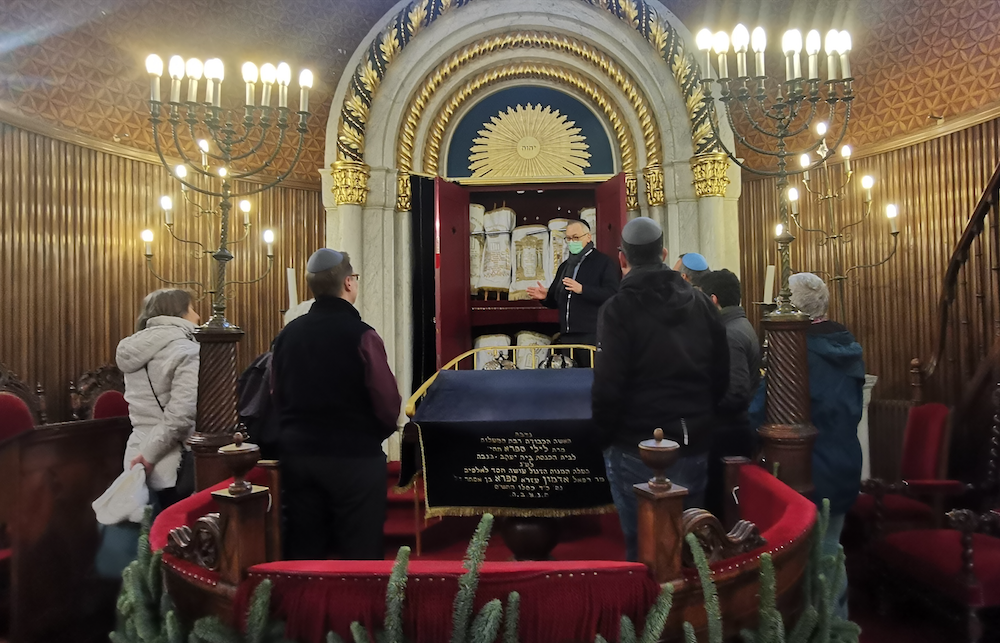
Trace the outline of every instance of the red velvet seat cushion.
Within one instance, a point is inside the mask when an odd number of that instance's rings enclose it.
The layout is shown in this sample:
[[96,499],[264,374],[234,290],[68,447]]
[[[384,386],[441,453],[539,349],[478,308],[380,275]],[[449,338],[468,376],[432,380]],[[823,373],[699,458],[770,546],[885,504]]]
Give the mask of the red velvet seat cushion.
[[[605,561],[556,561],[548,562],[487,562],[482,566],[475,604],[476,610],[494,597],[505,602],[510,591],[517,591],[521,596],[519,638],[523,642],[592,641],[597,633],[615,641],[622,614],[640,623],[661,589],[643,564]],[[393,561],[281,561],[251,567],[248,581],[241,585],[237,598],[236,613],[244,613],[253,589],[265,577],[273,582],[271,598],[275,616],[287,622],[286,637],[308,643],[322,643],[331,629],[350,641],[350,623],[357,620],[368,628],[384,622],[386,588]],[[465,572],[460,561],[413,561],[409,563],[404,608],[404,628],[413,643],[437,643],[450,639],[453,604],[460,576]]]
[[94,405],[92,415],[93,419],[97,419],[128,416],[129,409],[123,394],[118,391],[104,391],[97,399]]
[[1000,605],[1000,539],[979,533],[973,536],[974,570],[981,587],[969,589],[961,582],[961,532],[949,529],[930,529],[899,532],[890,535],[876,545],[876,555],[889,569],[891,573],[904,579],[912,579],[937,591],[943,592],[964,604],[977,607]]
[[8,439],[34,427],[35,423],[30,410],[26,403],[18,396],[5,391],[0,391],[0,441]]
[[[913,498],[899,494],[886,494],[883,498],[883,519],[889,522],[904,522],[919,523],[931,526],[934,520],[932,508],[925,503]],[[867,522],[873,521],[875,516],[875,498],[871,494],[861,493],[850,512],[858,516]]]
[[930,480],[938,477],[938,468],[940,464],[940,456],[947,430],[949,409],[944,405],[936,402],[915,407],[910,410],[905,431],[900,472],[902,479]]

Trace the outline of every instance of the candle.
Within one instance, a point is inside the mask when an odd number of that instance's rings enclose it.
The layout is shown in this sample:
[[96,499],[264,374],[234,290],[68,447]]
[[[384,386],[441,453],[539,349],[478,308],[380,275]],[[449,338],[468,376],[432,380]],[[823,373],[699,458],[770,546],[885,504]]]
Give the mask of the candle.
[[732,42],[734,50],[736,54],[737,72],[737,77],[742,78],[747,77],[746,53],[750,39],[750,35],[746,27],[739,23],[734,29],[732,35]]
[[846,31],[841,31],[839,39],[840,59],[842,74],[843,79],[851,78],[851,73],[849,59],[849,53],[852,48],[852,43],[850,34]]
[[755,53],[756,77],[765,77],[765,57],[764,55],[766,47],[766,33],[762,27],[756,27],[752,33],[751,40],[751,44]]
[[242,68],[243,78],[246,84],[245,101],[245,105],[252,107],[255,103],[255,83],[257,82],[258,72],[256,65],[251,62],[245,62]]
[[728,61],[727,56],[729,48],[729,37],[727,33],[723,31],[718,31],[713,38],[713,48],[718,58],[718,69],[720,78],[729,78],[728,67]]
[[841,154],[844,159],[845,174],[850,174],[852,170],[851,169],[851,164],[850,159],[852,151],[849,145],[844,145],[841,149]]
[[300,74],[299,82],[300,88],[300,112],[309,112],[308,106],[309,90],[313,84],[313,75],[311,71],[305,68]]
[[808,55],[808,59],[809,79],[818,79],[819,75],[818,66],[818,54],[820,50],[821,39],[818,30],[812,30],[808,32],[806,39],[806,51]]
[[240,201],[239,206],[244,215],[243,220],[245,226],[250,226],[250,215],[251,205],[249,201],[244,199]]
[[153,240],[153,234],[152,230],[147,229],[142,231],[141,238],[144,242],[145,246],[145,254],[148,258],[153,256],[152,248],[151,244]]
[[836,30],[829,30],[825,37],[825,50],[828,60],[827,77],[829,81],[833,81],[837,79],[836,71],[837,67],[837,56],[839,52],[839,32]]
[[874,184],[874,179],[871,175],[866,175],[862,177],[861,184],[865,191],[865,195],[864,199],[865,203],[870,203],[872,200],[872,188]]
[[788,198],[790,209],[792,215],[799,215],[799,210],[798,203],[799,195],[798,190],[793,187],[788,189]]
[[185,72],[185,64],[183,59],[179,56],[174,56],[170,57],[168,68],[171,79],[170,103],[180,103],[181,80],[184,76]]
[[201,163],[203,168],[208,168],[208,160],[207,153],[209,149],[208,141],[204,139],[200,139],[198,142],[198,146],[200,150],[201,154]]
[[204,103],[208,105],[214,104],[214,81],[210,79],[206,79],[206,91]]
[[264,231],[263,236],[267,249],[267,257],[273,257],[273,250],[274,232],[269,229]]
[[289,65],[283,62],[277,66],[276,75],[279,87],[278,108],[287,108],[287,89],[291,79],[291,71]]
[[164,211],[165,223],[169,226],[173,224],[172,213],[172,201],[171,197],[167,196],[161,196],[160,203],[161,207]]
[[203,64],[198,58],[190,58],[186,64],[186,72],[189,79],[189,83],[187,101],[191,103],[197,102],[197,98],[199,81],[203,72]]
[[763,303],[768,304],[773,304],[773,298],[775,275],[776,270],[774,265],[768,265],[766,268],[764,284]]
[[701,29],[696,36],[696,44],[697,48],[705,53],[705,67],[702,75],[703,79],[707,79],[711,77],[711,73],[713,34],[707,29]]
[[895,204],[888,204],[886,207],[886,215],[889,220],[892,234],[898,234],[898,230],[896,218],[898,213]]
[[147,71],[150,76],[150,98],[151,102],[160,102],[160,76],[162,75],[163,67],[162,59],[157,54],[150,54],[146,60],[146,65]]
[[793,29],[785,32],[782,39],[782,49],[786,56],[786,80],[791,81],[801,77],[801,63],[799,55],[802,48],[802,40],[801,33],[797,30]]
[[799,162],[800,160],[800,165],[803,169],[803,181],[809,182],[809,172],[807,168],[811,165],[811,159],[809,154],[805,153],[800,155]]

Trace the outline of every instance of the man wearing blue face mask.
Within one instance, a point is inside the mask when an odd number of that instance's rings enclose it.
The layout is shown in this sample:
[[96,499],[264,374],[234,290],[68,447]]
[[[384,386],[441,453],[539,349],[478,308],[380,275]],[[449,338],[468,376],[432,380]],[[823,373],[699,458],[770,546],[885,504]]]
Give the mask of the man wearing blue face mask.
[[[596,250],[588,224],[582,220],[571,222],[566,229],[566,238],[570,256],[558,268],[550,286],[546,288],[539,282],[536,287],[530,287],[526,290],[531,298],[541,301],[544,306],[558,309],[560,314],[560,334],[559,343],[595,345],[596,339],[597,313],[601,305],[617,291],[620,278],[619,267],[608,256]],[[575,357],[579,366],[591,366],[589,354],[575,353]]]

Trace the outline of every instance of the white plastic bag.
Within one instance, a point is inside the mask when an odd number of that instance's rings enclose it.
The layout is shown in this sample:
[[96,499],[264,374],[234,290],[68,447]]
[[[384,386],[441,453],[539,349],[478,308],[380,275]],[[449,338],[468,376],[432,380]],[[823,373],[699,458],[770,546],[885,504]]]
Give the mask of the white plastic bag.
[[149,502],[149,492],[146,482],[145,468],[141,464],[137,464],[129,471],[123,472],[98,499],[91,503],[99,523],[106,525],[113,525],[126,521],[136,523],[141,523],[145,507]]

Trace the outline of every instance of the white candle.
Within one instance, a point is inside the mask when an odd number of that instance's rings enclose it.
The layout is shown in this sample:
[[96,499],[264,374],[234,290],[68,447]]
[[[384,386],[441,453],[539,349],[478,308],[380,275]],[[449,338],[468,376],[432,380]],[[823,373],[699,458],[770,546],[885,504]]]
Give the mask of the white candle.
[[763,296],[763,302],[766,304],[772,304],[776,270],[774,265],[769,265],[766,267]]
[[215,107],[220,107],[221,103],[221,86],[222,80],[219,80],[214,81],[215,87],[215,92],[214,103],[213,103]]
[[205,104],[214,104],[214,81],[210,79],[206,79],[206,85]]
[[786,53],[786,80],[789,81],[793,80],[795,77],[794,70],[794,66],[792,60],[792,53]]
[[291,309],[298,305],[297,286],[295,272],[295,268],[286,268],[286,276],[288,285],[289,303],[289,309]]
[[793,62],[793,66],[794,76],[797,79],[802,77],[801,64],[801,58],[799,52],[795,52],[792,58]]
[[846,79],[851,77],[851,73],[849,59],[849,52],[843,52],[840,57],[842,73],[842,77]]
[[728,58],[726,53],[719,53],[718,56],[718,62],[720,78],[729,78],[728,63]]
[[764,77],[766,75],[765,70],[765,59],[764,52],[755,52],[756,64],[756,76],[760,77]]
[[181,79],[172,79],[171,81],[170,102],[175,103],[180,103]]

